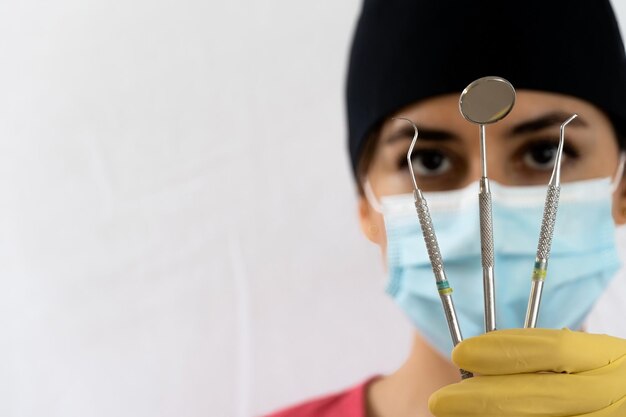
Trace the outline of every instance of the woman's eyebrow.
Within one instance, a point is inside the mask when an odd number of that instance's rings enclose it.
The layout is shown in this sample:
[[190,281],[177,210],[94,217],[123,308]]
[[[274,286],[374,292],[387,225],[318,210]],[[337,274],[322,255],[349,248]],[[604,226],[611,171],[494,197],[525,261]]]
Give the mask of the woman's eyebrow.
[[[456,136],[452,133],[444,130],[428,128],[420,128],[418,125],[419,140],[444,141],[454,139]],[[390,134],[384,141],[385,144],[391,144],[401,140],[412,139],[414,135],[414,130],[410,125],[405,127],[402,127]]]
[[[559,126],[573,114],[561,112],[552,112],[520,123],[511,128],[507,135],[508,136],[514,136],[527,133],[534,133],[553,126]],[[588,125],[584,119],[579,116],[570,123],[570,126],[574,126],[587,127]]]

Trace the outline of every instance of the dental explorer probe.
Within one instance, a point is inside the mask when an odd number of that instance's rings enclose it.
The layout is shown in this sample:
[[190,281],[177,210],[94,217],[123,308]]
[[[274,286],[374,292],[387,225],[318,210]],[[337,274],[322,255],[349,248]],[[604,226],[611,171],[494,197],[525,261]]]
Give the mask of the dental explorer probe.
[[[438,292],[440,297],[454,347],[463,340],[461,331],[452,298],[453,289],[449,284],[444,269],[443,261],[426,200],[417,184],[412,164],[411,157],[414,147],[418,137],[418,131],[417,127],[411,120],[401,117],[394,117],[393,120],[403,120],[410,123],[414,130],[414,135],[407,156],[408,167],[410,171],[414,189],[414,202],[431,265],[435,278]],[[472,377],[473,373],[460,369],[461,379],[466,379]]]
[[459,100],[459,109],[464,118],[471,122],[480,125],[480,152],[482,168],[482,173],[479,185],[479,213],[480,223],[481,257],[483,273],[484,306],[485,314],[485,332],[496,330],[496,315],[495,302],[494,251],[492,209],[492,200],[489,180],[487,176],[487,163],[485,137],[485,125],[497,122],[506,116],[511,110],[515,102],[515,91],[512,85],[504,78],[490,76],[478,79],[468,85],[463,91]]
[[564,136],[565,126],[578,116],[575,113],[560,126],[560,138],[552,174],[549,182],[545,201],[543,214],[534,267],[532,274],[532,281],[524,328],[536,328],[542,292],[547,273],[547,269],[556,219],[560,194],[560,174],[564,141]]

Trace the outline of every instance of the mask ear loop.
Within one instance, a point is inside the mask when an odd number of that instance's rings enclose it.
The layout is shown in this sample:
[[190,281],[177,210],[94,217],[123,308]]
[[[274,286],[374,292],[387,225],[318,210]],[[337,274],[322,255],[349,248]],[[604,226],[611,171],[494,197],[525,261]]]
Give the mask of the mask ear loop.
[[374,193],[372,189],[368,179],[366,178],[363,184],[363,186],[365,197],[371,207],[377,212],[382,214],[383,211],[382,206],[377,198]]
[[611,193],[613,194],[618,188],[620,184],[623,177],[624,172],[626,163],[626,151],[621,151],[620,153],[619,164],[616,171],[615,175],[612,180],[611,185]]

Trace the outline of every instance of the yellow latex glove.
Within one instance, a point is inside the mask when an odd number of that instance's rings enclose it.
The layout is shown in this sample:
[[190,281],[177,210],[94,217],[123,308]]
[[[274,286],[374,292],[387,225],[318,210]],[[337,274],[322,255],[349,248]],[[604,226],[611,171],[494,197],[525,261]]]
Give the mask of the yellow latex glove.
[[445,387],[435,392],[429,399],[429,408],[436,417],[514,417],[540,416],[563,417],[626,417],[626,340],[604,335],[589,334],[567,330],[535,329],[511,329],[496,331],[465,340],[456,347],[452,354],[453,362],[461,368],[476,373],[475,377]]

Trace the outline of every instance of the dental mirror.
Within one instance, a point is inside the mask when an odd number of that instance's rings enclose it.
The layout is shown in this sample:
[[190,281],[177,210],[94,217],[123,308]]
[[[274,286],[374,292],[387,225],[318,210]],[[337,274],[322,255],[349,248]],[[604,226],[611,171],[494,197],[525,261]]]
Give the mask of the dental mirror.
[[514,88],[508,81],[502,78],[493,76],[488,76],[476,80],[467,86],[461,94],[459,102],[460,111],[464,118],[473,123],[482,125],[494,123],[502,119],[507,116],[514,106],[516,95]]
[[461,94],[459,101],[459,109],[464,118],[473,123],[479,125],[480,153],[482,168],[482,174],[479,184],[479,201],[480,231],[485,317],[485,332],[496,330],[495,275],[495,265],[492,212],[492,200],[487,172],[486,141],[485,125],[494,123],[502,119],[509,114],[515,103],[515,91],[511,83],[500,77],[489,76],[475,80],[466,87]]

